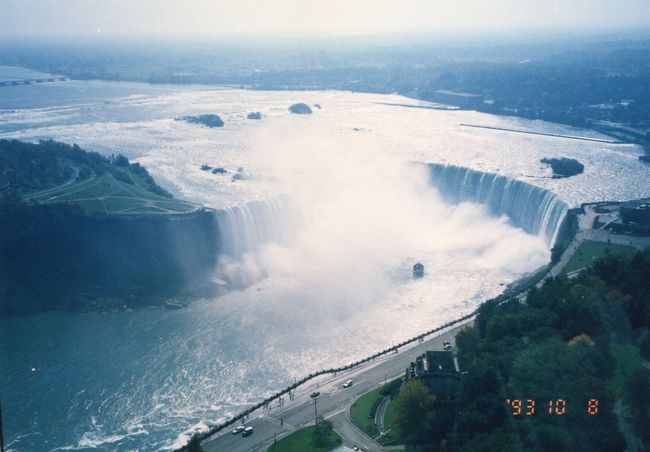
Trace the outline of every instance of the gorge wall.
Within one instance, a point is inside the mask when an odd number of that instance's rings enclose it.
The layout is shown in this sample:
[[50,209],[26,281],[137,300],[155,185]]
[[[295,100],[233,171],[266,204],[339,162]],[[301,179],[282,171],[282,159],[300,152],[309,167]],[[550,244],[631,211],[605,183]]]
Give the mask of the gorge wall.
[[206,286],[209,282],[219,254],[219,234],[213,210],[203,209],[190,214],[93,217],[70,205],[58,204],[37,206],[16,205],[1,212],[3,226],[0,236],[0,314],[17,315],[52,309],[80,310],[162,303],[167,297]]

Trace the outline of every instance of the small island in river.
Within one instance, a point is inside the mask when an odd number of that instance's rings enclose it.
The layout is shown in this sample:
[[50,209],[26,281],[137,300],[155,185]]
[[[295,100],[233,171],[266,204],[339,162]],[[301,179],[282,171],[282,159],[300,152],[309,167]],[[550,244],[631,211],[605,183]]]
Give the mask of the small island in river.
[[224,122],[218,115],[214,114],[202,114],[204,115],[192,116],[184,116],[175,118],[176,121],[185,121],[193,124],[197,124],[205,126],[211,128],[224,127]]
[[297,103],[290,106],[289,109],[290,112],[296,114],[311,114],[312,112],[311,108],[306,104],[304,103]]
[[541,159],[541,162],[550,165],[553,171],[553,178],[561,178],[573,176],[584,172],[584,165],[578,161],[574,159],[562,157],[563,158],[545,158]]

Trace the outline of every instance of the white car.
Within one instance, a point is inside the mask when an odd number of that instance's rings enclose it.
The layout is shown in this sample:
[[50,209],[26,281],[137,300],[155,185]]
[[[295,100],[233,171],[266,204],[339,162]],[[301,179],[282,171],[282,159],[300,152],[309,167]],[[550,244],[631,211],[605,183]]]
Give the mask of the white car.
[[243,430],[242,436],[245,437],[252,435],[253,431],[253,427],[249,426]]
[[243,432],[245,429],[246,428],[242,425],[239,426],[232,430],[232,434],[235,435],[236,435]]
[[353,385],[353,381],[352,379],[348,379],[343,385],[344,388],[348,388]]

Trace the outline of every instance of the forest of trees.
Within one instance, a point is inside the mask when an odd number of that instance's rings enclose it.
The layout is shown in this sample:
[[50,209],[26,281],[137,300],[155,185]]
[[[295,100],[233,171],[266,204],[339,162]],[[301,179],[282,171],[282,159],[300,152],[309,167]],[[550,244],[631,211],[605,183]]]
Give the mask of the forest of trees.
[[137,163],[130,163],[127,157],[119,154],[107,157],[95,152],[89,152],[82,149],[76,144],[71,145],[51,140],[42,141],[35,143],[2,139],[0,143],[0,168],[2,172],[3,179],[10,184],[9,190],[18,194],[23,194],[32,191],[46,189],[66,182],[73,176],[75,167],[78,171],[77,179],[83,179],[93,174],[98,176],[108,172],[117,179],[132,185],[133,181],[125,172],[129,172],[141,178],[146,184],[148,190],[160,196],[171,197],[169,193],[157,184],[144,167]]
[[[431,411],[423,406],[430,404],[431,395],[423,397],[426,402],[403,404],[403,411],[397,416],[406,419],[415,417],[421,421],[410,423],[418,432],[404,431],[406,441],[438,445],[430,450],[496,451],[540,450],[591,451],[620,451],[626,448],[625,440],[618,427],[618,419],[614,411],[617,400],[631,415],[631,429],[645,445],[650,444],[650,371],[641,364],[650,356],[650,250],[631,255],[609,256],[571,280],[561,277],[547,281],[539,288],[530,289],[525,303],[515,299],[504,302],[492,299],[480,307],[474,326],[466,328],[457,335],[456,343],[463,384],[457,405],[455,426],[441,441],[439,436],[427,436],[427,427],[421,425]],[[536,411],[532,412],[530,400],[535,400]],[[410,398],[400,394],[397,400]],[[553,407],[549,415],[549,401]],[[410,394],[418,388],[409,388]]]

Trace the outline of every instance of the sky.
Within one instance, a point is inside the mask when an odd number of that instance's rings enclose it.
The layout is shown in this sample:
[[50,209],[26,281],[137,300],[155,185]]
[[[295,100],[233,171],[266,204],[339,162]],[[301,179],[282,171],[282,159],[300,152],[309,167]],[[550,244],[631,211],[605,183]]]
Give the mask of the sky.
[[550,29],[571,30],[585,30],[650,27],[650,0],[0,0],[0,34],[17,36],[32,35],[84,35],[97,34],[120,35],[185,35],[216,36],[267,35],[312,35],[316,36],[413,32],[465,32],[546,30]]

